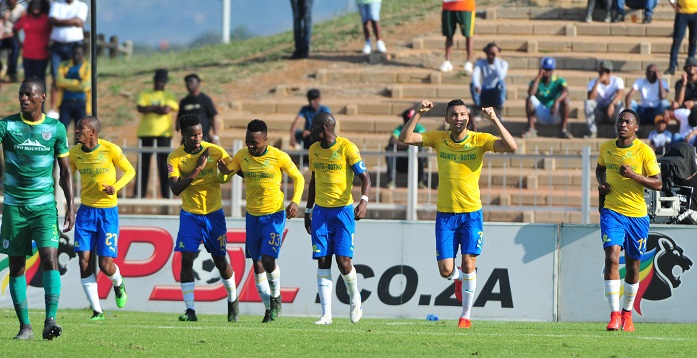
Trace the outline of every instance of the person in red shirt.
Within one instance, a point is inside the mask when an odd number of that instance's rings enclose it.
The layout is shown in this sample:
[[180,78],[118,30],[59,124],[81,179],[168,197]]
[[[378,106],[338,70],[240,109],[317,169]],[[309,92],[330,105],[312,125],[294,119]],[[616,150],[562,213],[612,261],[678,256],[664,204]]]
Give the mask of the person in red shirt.
[[[50,5],[48,0],[31,0],[28,7],[28,11],[14,24],[13,31],[18,43],[23,47],[23,66],[25,75],[25,79],[36,77],[44,81],[46,80],[46,71],[49,59],[49,53],[48,49],[50,36],[52,27],[50,25],[48,16]],[[23,30],[25,39],[23,43],[19,40],[19,32]]]

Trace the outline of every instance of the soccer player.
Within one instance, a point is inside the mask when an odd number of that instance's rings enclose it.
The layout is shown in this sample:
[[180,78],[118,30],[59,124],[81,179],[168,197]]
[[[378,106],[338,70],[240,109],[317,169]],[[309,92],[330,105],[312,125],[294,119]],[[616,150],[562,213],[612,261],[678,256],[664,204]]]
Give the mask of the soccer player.
[[[237,152],[230,163],[219,168],[222,174],[233,174],[241,170],[244,174],[247,189],[246,222],[246,257],[251,258],[253,262],[257,290],[265,306],[265,313],[262,323],[266,323],[277,319],[281,312],[280,269],[276,263],[281,247],[286,218],[290,219],[296,216],[304,185],[304,178],[287,153],[267,144],[267,125],[263,120],[255,119],[248,124],[245,140],[247,147]],[[293,198],[284,211],[284,195],[280,188],[283,172],[287,173],[294,182]]]
[[[457,98],[447,104],[445,121],[450,127],[449,131],[437,130],[420,134],[413,131],[422,115],[434,108],[433,103],[427,100],[422,101],[417,112],[405,125],[399,137],[400,141],[412,145],[433,147],[437,153],[439,182],[435,233],[436,237],[436,255],[438,267],[441,276],[449,280],[456,280],[456,297],[462,301],[462,313],[458,322],[458,328],[471,328],[470,314],[476,287],[476,261],[481,252],[484,241],[482,207],[478,182],[481,174],[483,155],[487,152],[514,152],[518,145],[496,115],[492,107],[483,108],[482,113],[498,129],[501,139],[487,133],[468,131],[466,126],[470,120],[468,110],[463,101]],[[454,265],[459,247],[462,255],[462,270]]]
[[0,134],[5,162],[4,185],[4,204],[2,210],[2,223],[0,252],[9,255],[9,286],[13,304],[21,327],[14,339],[25,340],[34,338],[28,314],[28,305],[26,292],[27,284],[25,275],[26,257],[32,255],[32,239],[36,244],[43,272],[42,276],[45,295],[45,316],[43,338],[50,340],[62,334],[62,328],[55,322],[61,287],[57,256],[60,235],[58,227],[57,206],[54,194],[53,168],[56,157],[59,168],[59,182],[66,199],[66,210],[63,232],[69,232],[74,226],[73,186],[68,154],[66,131],[62,123],[42,113],[42,105],[46,98],[46,84],[35,76],[22,82],[19,91],[20,112],[0,120]]
[[[101,124],[98,118],[88,115],[77,122],[75,134],[76,145],[70,149],[69,158],[72,172],[79,171],[81,180],[81,203],[76,216],[75,239],[75,250],[79,257],[81,281],[85,293],[93,311],[92,320],[104,320],[104,315],[100,305],[97,283],[90,257],[91,250],[95,249],[99,259],[99,268],[113,283],[117,307],[124,307],[128,299],[123,278],[118,267],[113,261],[118,252],[119,220],[117,202],[117,192],[125,186],[135,175],[135,170],[118,145],[99,138]],[[123,171],[121,178],[116,180],[116,167]]]
[[[336,256],[337,265],[341,273],[349,295],[350,303],[350,318],[352,323],[357,323],[362,315],[362,302],[356,272],[351,262],[354,250],[355,221],[365,218],[371,182],[358,149],[352,142],[335,134],[336,120],[331,113],[319,113],[313,120],[311,128],[312,139],[316,141],[309,149],[309,162],[312,173],[304,219],[307,232],[311,234],[313,257],[318,263],[317,279],[322,315],[315,325],[332,324],[331,302],[332,288],[331,267],[332,255]],[[361,180],[361,199],[357,206],[353,207],[352,191],[354,175]]]
[[[615,331],[621,329],[625,331],[635,331],[632,319],[632,308],[639,286],[640,260],[645,251],[649,230],[649,221],[644,195],[644,188],[660,190],[662,186],[660,170],[654,151],[646,144],[637,138],[636,133],[639,129],[639,115],[631,109],[625,109],[619,114],[616,124],[617,138],[605,142],[601,145],[595,173],[599,184],[598,189],[601,198],[600,213],[601,236],[605,253],[604,291],[611,308],[610,320],[606,330]],[[620,287],[619,258],[621,249],[625,250],[626,269],[622,307],[620,313]]]
[[168,172],[170,188],[175,195],[182,195],[182,208],[180,212],[180,222],[175,251],[181,252],[181,265],[180,278],[183,298],[187,308],[184,314],[179,317],[179,321],[197,321],[194,304],[194,281],[193,262],[198,255],[199,247],[202,241],[207,251],[211,253],[212,258],[219,272],[228,293],[228,322],[237,322],[239,315],[239,308],[234,271],[226,260],[226,225],[224,213],[222,209],[222,196],[218,177],[217,162],[222,159],[231,159],[223,147],[203,141],[202,125],[198,116],[190,114],[179,117],[181,133],[185,143],[168,155]]

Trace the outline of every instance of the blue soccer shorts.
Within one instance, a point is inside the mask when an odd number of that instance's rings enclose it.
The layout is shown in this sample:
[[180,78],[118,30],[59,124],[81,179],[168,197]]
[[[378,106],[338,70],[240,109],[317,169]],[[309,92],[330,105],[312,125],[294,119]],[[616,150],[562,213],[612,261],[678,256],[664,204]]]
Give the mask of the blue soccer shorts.
[[334,255],[352,258],[354,251],[354,244],[355,222],[353,205],[349,205],[344,207],[330,208],[325,208],[315,204],[312,214],[311,236],[312,240],[313,259]]
[[215,257],[226,256],[226,240],[226,224],[223,209],[218,210],[204,215],[190,213],[184,210],[180,210],[180,222],[176,245],[174,251],[197,252],[202,241],[208,253]]
[[256,216],[246,213],[246,257],[255,260],[261,260],[262,255],[278,258],[279,256],[286,219],[285,211],[283,210],[276,213],[266,215]]
[[75,243],[74,247],[74,251],[79,252],[90,251],[96,248],[97,255],[101,257],[109,257],[116,258],[118,255],[118,246],[119,224],[118,207],[106,208],[96,208],[84,205],[81,205],[77,211],[74,238]]
[[629,217],[606,208],[602,208],[600,218],[601,236],[603,243],[603,249],[612,246],[617,245],[626,251],[625,255],[636,260],[640,260],[646,249],[649,230],[649,219],[648,215],[643,217]]
[[477,211],[468,213],[447,213],[437,212],[435,229],[436,239],[436,254],[437,260],[449,259],[453,259],[457,257],[459,247],[462,254],[476,255],[480,255],[483,244],[483,217],[481,209]]

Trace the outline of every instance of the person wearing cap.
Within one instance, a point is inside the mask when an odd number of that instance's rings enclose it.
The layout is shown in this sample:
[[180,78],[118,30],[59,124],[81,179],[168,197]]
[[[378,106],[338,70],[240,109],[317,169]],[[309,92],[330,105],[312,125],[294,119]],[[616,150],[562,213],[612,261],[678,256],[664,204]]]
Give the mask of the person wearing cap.
[[675,102],[672,103],[672,109],[685,108],[692,110],[697,100],[697,59],[693,57],[689,57],[686,61],[682,75],[680,80],[676,81],[675,86]]
[[501,50],[493,41],[484,47],[483,50],[486,55],[486,59],[479,59],[475,65],[470,86],[471,95],[474,103],[474,107],[478,110],[485,107],[494,107],[499,118],[506,98],[506,84],[505,79],[508,68],[508,63],[499,57]]
[[[144,91],[139,94],[137,102],[137,111],[143,115],[137,129],[137,134],[141,147],[170,148],[173,132],[172,113],[179,110],[177,99],[173,93],[165,90],[168,79],[168,69],[157,69],[153,79],[154,85],[153,89]],[[136,179],[135,197],[145,197],[148,190],[150,167],[152,152],[145,149],[140,155]],[[163,198],[169,198],[169,184],[167,164],[168,151],[157,153],[157,169],[159,177],[160,191]]]
[[[661,114],[666,110],[670,108],[670,103],[666,98],[669,88],[665,80],[660,79],[658,67],[654,64],[649,64],[646,69],[646,74],[645,78],[640,78],[635,81],[625,97],[625,102],[629,107],[637,112],[639,116],[641,125],[653,124],[657,115]],[[641,97],[641,103],[638,103],[632,99],[632,95],[637,91]]]
[[445,46],[445,60],[438,69],[442,72],[449,72],[453,70],[453,66],[450,62],[454,43],[453,39],[458,23],[462,34],[466,39],[466,62],[464,66],[464,70],[467,75],[471,75],[473,71],[473,65],[471,61],[472,55],[474,28],[476,3],[475,5],[475,0],[443,0],[442,9],[442,34],[446,37]]
[[[303,145],[303,148],[307,150],[313,142],[310,132],[313,118],[320,113],[331,113],[330,109],[326,106],[320,104],[321,100],[321,94],[319,90],[314,88],[309,90],[306,95],[309,104],[301,107],[296,117],[292,123],[290,129],[290,144],[291,148],[295,148],[300,141]],[[303,166],[307,166],[308,162],[307,156],[304,156]],[[302,120],[305,120],[302,129],[297,129],[297,128]]]
[[[389,139],[388,145],[384,149],[389,153],[393,153],[396,151],[408,151],[409,145],[403,143],[398,140],[400,134],[405,124],[415,113],[415,109],[407,109],[400,114],[404,123],[395,127]],[[395,188],[395,174],[398,172],[406,172],[408,169],[408,158],[404,157],[397,157],[388,155],[386,156],[388,188]],[[417,167],[418,165],[418,188],[426,188],[426,178],[424,170],[426,158],[418,158]],[[422,134],[426,132],[426,128],[418,122],[413,130],[416,133]]]
[[[185,84],[189,94],[179,102],[179,111],[176,118],[180,118],[185,115],[190,114],[198,115],[202,126],[203,138],[204,141],[220,145],[220,124],[217,120],[216,116],[218,113],[214,104],[211,98],[200,90],[200,85],[201,79],[197,74],[191,73],[184,77]],[[176,131],[180,130],[178,119],[176,125]],[[182,137],[182,145],[184,140]]]
[[541,61],[540,68],[538,74],[529,84],[528,96],[526,100],[526,112],[529,128],[527,132],[523,134],[523,138],[532,138],[537,137],[536,122],[547,125],[552,125],[561,124],[560,133],[560,138],[574,138],[567,130],[569,110],[568,90],[566,80],[554,73],[556,62],[555,58],[551,57],[544,57]]
[[622,78],[618,77],[612,75],[613,67],[612,61],[604,60],[600,60],[598,67],[598,77],[591,80],[588,85],[588,91],[587,98],[584,102],[584,110],[588,129],[590,133],[589,138],[597,138],[597,123],[614,123],[615,116],[622,111],[623,107],[624,82]]
[[651,131],[648,136],[649,144],[654,151],[657,155],[662,155],[667,152],[670,148],[672,140],[672,133],[666,129],[667,125],[667,121],[662,114],[656,115],[654,120],[655,126],[655,130]]
[[697,52],[697,35],[694,30],[697,29],[697,0],[668,0],[675,11],[675,15],[673,29],[673,35],[670,56],[669,68],[663,73],[673,75],[678,65],[678,54],[686,31],[689,27],[690,31],[688,45],[688,58],[694,58]]

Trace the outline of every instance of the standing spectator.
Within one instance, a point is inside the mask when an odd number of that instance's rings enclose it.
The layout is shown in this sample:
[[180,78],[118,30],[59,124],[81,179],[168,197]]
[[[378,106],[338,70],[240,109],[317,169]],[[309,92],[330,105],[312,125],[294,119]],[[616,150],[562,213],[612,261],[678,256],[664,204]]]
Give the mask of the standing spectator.
[[[290,130],[290,144],[291,148],[294,148],[298,142],[302,142],[303,148],[307,150],[313,142],[313,139],[310,132],[313,119],[318,113],[329,113],[331,112],[329,108],[320,104],[321,100],[321,92],[317,89],[309,89],[306,95],[309,104],[302,107],[292,123]],[[297,129],[298,126],[301,120],[304,120],[304,124],[303,129]],[[303,165],[306,167],[308,163],[308,159],[305,155],[304,158]]]
[[692,109],[697,101],[697,58],[691,57],[686,60],[683,72],[680,79],[675,84],[675,102],[671,104],[672,109],[683,108]]
[[[585,22],[592,22],[592,15],[595,8],[596,2],[598,0],[588,0],[586,13]],[[605,7],[606,14],[604,20],[607,23],[611,22],[612,18],[611,8],[612,6],[612,0],[599,0],[604,3]]]
[[523,138],[532,138],[537,137],[536,122],[547,125],[554,125],[561,124],[560,133],[560,138],[574,138],[567,130],[567,126],[569,113],[569,105],[567,84],[565,79],[554,74],[556,64],[556,60],[552,57],[546,57],[541,60],[540,69],[536,77],[529,84],[528,96],[526,100],[526,112],[529,128],[527,132],[523,134]]
[[486,59],[480,59],[476,62],[471,81],[470,89],[475,109],[478,111],[485,107],[494,107],[499,118],[506,98],[506,84],[505,79],[508,68],[508,63],[499,57],[501,50],[493,41],[482,48],[486,55]]
[[13,33],[14,24],[25,14],[25,5],[19,4],[17,0],[3,0],[0,4],[0,17],[2,17],[3,25],[2,33],[0,35],[0,49],[8,49],[7,70],[7,75],[9,82],[17,82],[17,65],[20,49],[19,43]]
[[383,53],[387,52],[385,44],[382,39],[382,35],[379,20],[380,22],[380,12],[382,0],[356,0],[359,12],[362,20],[365,43],[362,52],[367,55],[372,52],[372,47],[370,39],[370,28],[372,25],[373,32],[376,38],[376,45],[379,52]]
[[[499,132],[500,138],[488,133],[469,132],[465,127],[470,118],[463,100],[456,99],[449,102],[446,108],[445,121],[450,125],[451,131],[436,130],[420,134],[413,132],[422,114],[434,109],[433,103],[427,100],[422,101],[416,114],[406,124],[399,138],[404,143],[421,147],[433,147],[437,153],[439,181],[435,235],[437,268],[441,277],[450,281],[455,280],[455,295],[462,303],[462,312],[458,321],[458,328],[470,329],[471,325],[470,313],[473,306],[477,280],[476,266],[477,258],[481,254],[484,241],[482,204],[480,195],[479,180],[481,175],[483,156],[488,152],[514,152],[518,147],[513,137],[496,116],[492,107],[484,108],[483,112],[486,117]],[[462,257],[461,270],[455,263],[459,249]]]
[[[625,104],[638,113],[641,125],[650,124],[654,123],[656,116],[663,113],[666,110],[670,108],[670,103],[666,98],[669,88],[665,80],[660,79],[658,67],[654,64],[649,64],[646,69],[646,77],[637,79],[630,89],[625,98]],[[637,91],[641,97],[641,103],[632,100],[632,96]]]
[[[187,96],[182,99],[179,104],[179,110],[177,118],[190,114],[196,114],[199,118],[202,126],[203,134],[203,140],[209,142],[220,145],[220,140],[219,133],[221,132],[219,124],[216,117],[218,113],[211,98],[200,90],[200,84],[201,80],[197,74],[193,73],[186,76],[184,79],[187,90],[189,92]],[[176,130],[179,131],[179,122],[177,119],[176,126]]]
[[75,45],[72,50],[72,60],[65,61],[61,63],[56,78],[57,91],[56,102],[59,107],[59,116],[61,123],[63,123],[67,130],[73,121],[77,128],[77,121],[85,117],[87,113],[91,113],[91,68],[89,62],[85,60],[82,45]]
[[[643,19],[642,23],[647,24],[651,23],[652,19],[653,9],[656,7],[658,0],[626,0],[626,4],[628,8],[635,9],[643,9]],[[616,15],[612,22],[623,22],[625,19],[626,10],[625,9],[625,0],[617,0],[616,5]]]
[[673,31],[673,39],[671,47],[669,68],[663,73],[672,75],[674,74],[678,63],[678,55],[680,47],[686,31],[689,27],[688,58],[694,58],[697,51],[697,22],[697,0],[673,0],[669,0],[671,5],[676,12],[674,20]]
[[443,72],[448,72],[453,70],[453,66],[450,62],[454,43],[453,39],[458,23],[462,34],[466,39],[466,53],[467,59],[464,68],[466,74],[471,75],[473,71],[473,65],[471,61],[472,55],[475,15],[475,0],[443,0],[442,11],[442,34],[446,37],[445,46],[445,62],[442,63],[439,69]]
[[[146,197],[149,182],[150,166],[152,152],[144,148],[149,147],[155,147],[159,149],[170,148],[173,133],[172,112],[180,110],[175,95],[171,92],[164,90],[168,80],[168,71],[164,69],[156,69],[154,79],[154,89],[140,92],[137,103],[137,111],[143,114],[137,130],[137,135],[140,141],[140,146],[145,150],[140,155],[140,166],[137,171],[137,177],[140,181],[135,190],[135,196]],[[167,159],[168,153],[160,151],[157,155],[157,169],[159,177],[160,191],[163,198],[169,197],[167,170]]]
[[658,155],[662,155],[666,153],[670,148],[672,140],[672,133],[666,130],[667,122],[663,115],[660,114],[655,117],[655,130],[651,131],[648,136],[650,146],[654,151]]
[[[24,76],[25,79],[36,77],[45,82],[46,78],[46,71],[50,57],[49,52],[49,40],[52,29],[48,16],[50,5],[48,0],[31,0],[28,7],[28,12],[17,21],[14,26],[13,31],[17,42],[22,49]],[[24,43],[19,42],[19,31],[24,31]]]
[[291,59],[304,59],[309,57],[311,37],[312,37],[312,10],[313,0],[290,0],[293,13],[294,37],[295,49],[291,56]]
[[[408,170],[408,164],[409,158],[399,157],[399,158],[389,155],[395,151],[408,151],[409,145],[403,143],[398,140],[401,131],[410,118],[411,119],[415,112],[413,109],[408,109],[403,112],[401,116],[403,120],[404,124],[398,126],[394,129],[387,145],[385,149],[388,154],[386,157],[387,169],[387,188],[395,188],[395,177],[392,173],[405,172]],[[426,188],[426,178],[424,169],[427,158],[418,158],[417,165],[418,169],[418,188]],[[421,134],[426,132],[426,128],[418,122],[414,128],[414,132]]]
[[587,98],[584,102],[584,110],[588,128],[590,133],[589,138],[597,138],[597,123],[614,123],[615,114],[621,112],[623,105],[624,83],[623,79],[612,75],[613,65],[610,61],[603,60],[599,62],[598,71],[598,77],[589,81]]
[[52,26],[50,51],[51,63],[51,73],[53,77],[53,82],[51,90],[50,108],[55,111],[55,99],[57,90],[56,81],[59,66],[61,62],[71,59],[72,53],[72,48],[76,45],[82,45],[84,38],[83,27],[87,18],[88,8],[86,4],[77,0],[56,0],[51,3],[49,15],[49,21]]
[[[608,331],[622,330],[630,332],[635,330],[632,320],[632,309],[635,297],[639,289],[639,280],[641,259],[646,249],[646,240],[649,234],[649,220],[643,189],[660,190],[662,186],[661,172],[654,153],[650,147],[637,138],[636,133],[639,127],[637,114],[632,109],[626,109],[619,114],[616,124],[617,138],[603,142],[600,147],[595,174],[601,199],[600,214],[601,239],[605,256],[604,281],[604,293],[611,309],[610,320],[607,326]],[[624,251],[625,264],[624,291],[622,303],[620,301],[621,282],[619,268],[621,251]]]

